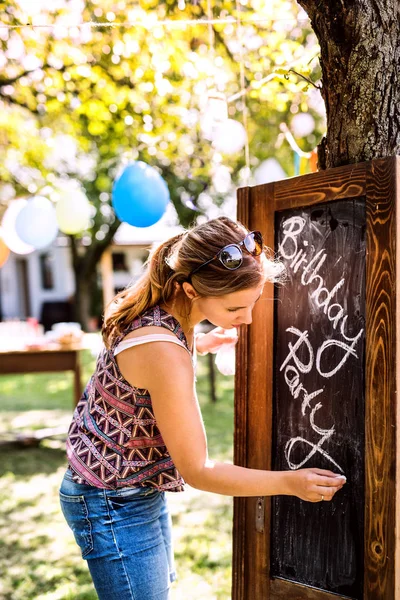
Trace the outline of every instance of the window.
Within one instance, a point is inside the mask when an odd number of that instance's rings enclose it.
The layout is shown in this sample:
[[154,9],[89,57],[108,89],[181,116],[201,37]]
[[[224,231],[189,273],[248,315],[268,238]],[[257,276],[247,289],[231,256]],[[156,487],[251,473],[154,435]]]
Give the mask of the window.
[[39,256],[40,263],[41,285],[43,290],[49,290],[54,289],[54,257],[49,253],[45,253]]
[[112,259],[113,271],[117,271],[128,272],[129,270],[126,263],[126,254],[121,252],[116,252],[118,253],[112,253]]

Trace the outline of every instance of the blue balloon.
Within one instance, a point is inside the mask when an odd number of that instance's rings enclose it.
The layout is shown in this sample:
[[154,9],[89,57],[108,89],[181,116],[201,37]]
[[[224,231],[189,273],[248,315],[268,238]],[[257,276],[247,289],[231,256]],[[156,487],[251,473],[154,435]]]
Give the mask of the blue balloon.
[[122,221],[137,227],[147,227],[152,225],[161,219],[166,209],[170,199],[168,186],[156,169],[141,161],[136,161],[128,165],[124,170],[120,176],[114,183],[112,195],[112,203],[117,217]]

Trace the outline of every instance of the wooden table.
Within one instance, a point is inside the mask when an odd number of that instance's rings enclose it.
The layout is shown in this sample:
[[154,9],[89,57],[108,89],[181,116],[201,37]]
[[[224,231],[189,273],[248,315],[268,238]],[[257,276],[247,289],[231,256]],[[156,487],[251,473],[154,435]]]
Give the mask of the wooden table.
[[46,372],[51,372],[71,370],[74,374],[74,406],[78,403],[83,390],[81,381],[80,352],[83,346],[65,347],[58,346],[39,349],[35,349],[0,351],[0,375]]

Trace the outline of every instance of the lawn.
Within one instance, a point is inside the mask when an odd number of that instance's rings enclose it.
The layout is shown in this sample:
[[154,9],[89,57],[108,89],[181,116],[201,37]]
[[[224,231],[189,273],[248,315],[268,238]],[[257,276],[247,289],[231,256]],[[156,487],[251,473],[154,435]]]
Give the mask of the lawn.
[[[0,473],[0,600],[93,600],[97,598],[91,583],[86,566],[62,517],[58,502],[58,488],[66,466],[63,436],[43,441],[39,447],[3,449]],[[232,502],[231,498],[201,492],[188,487],[184,494],[169,494],[169,499],[174,525],[175,553],[179,580],[174,585],[172,600],[225,600],[230,598]],[[0,377],[1,435],[63,424],[67,427],[71,417],[72,397],[72,374],[37,374],[33,375],[5,376]],[[233,378],[217,375],[218,403],[210,404],[206,359],[199,358],[197,387],[209,441],[209,453],[212,458],[231,460],[233,428]],[[89,377],[95,361],[89,351],[83,351],[82,356],[85,379]]]

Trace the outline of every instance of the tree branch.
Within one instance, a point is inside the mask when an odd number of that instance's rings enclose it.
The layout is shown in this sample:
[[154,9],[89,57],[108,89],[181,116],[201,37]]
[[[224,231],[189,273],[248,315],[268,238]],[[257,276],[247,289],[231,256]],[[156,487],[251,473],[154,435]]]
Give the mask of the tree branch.
[[92,67],[98,67],[107,74],[108,78],[114,83],[119,86],[124,85],[130,88],[130,89],[134,89],[134,85],[130,78],[128,77],[124,77],[117,79],[115,79],[112,75],[110,70],[109,67],[100,62],[94,61],[90,63]]
[[94,270],[104,251],[108,248],[112,241],[116,232],[121,224],[121,221],[116,217],[113,223],[111,224],[109,229],[103,240],[99,241],[100,240],[93,241],[86,251],[84,256],[81,259],[81,265],[80,265],[83,274],[90,275]]
[[[211,25],[215,37],[224,48],[226,53],[234,64],[235,60],[235,59],[228,47],[224,39],[219,31],[215,29],[214,25],[213,24]],[[197,4],[198,7],[202,16],[203,17],[207,18],[208,16],[200,4]]]
[[27,110],[33,114],[39,116],[42,114],[35,108],[33,108],[29,106],[25,103],[21,101],[20,101],[13,97],[3,93],[0,88],[0,96],[6,103],[10,105],[14,105],[18,106]]
[[37,69],[26,70],[14,77],[10,78],[0,78],[0,87],[5,87],[3,86],[11,85],[16,82],[23,77],[24,77],[36,71],[38,69],[36,68]]
[[290,69],[287,71],[295,74],[310,84],[317,89],[319,90],[323,89],[321,88],[323,87],[316,84],[311,80],[300,73],[299,73],[293,69]]
[[72,258],[73,266],[74,270],[79,268],[79,258],[77,246],[77,241],[74,235],[68,235],[70,242]]
[[39,67],[30,70],[26,70],[12,78],[0,78],[0,88],[9,85],[11,85],[18,81],[22,78],[32,73],[33,73],[39,69],[44,71],[48,69],[54,69],[59,72],[63,72],[70,66],[64,65],[60,68],[56,68],[48,63],[46,63]]

